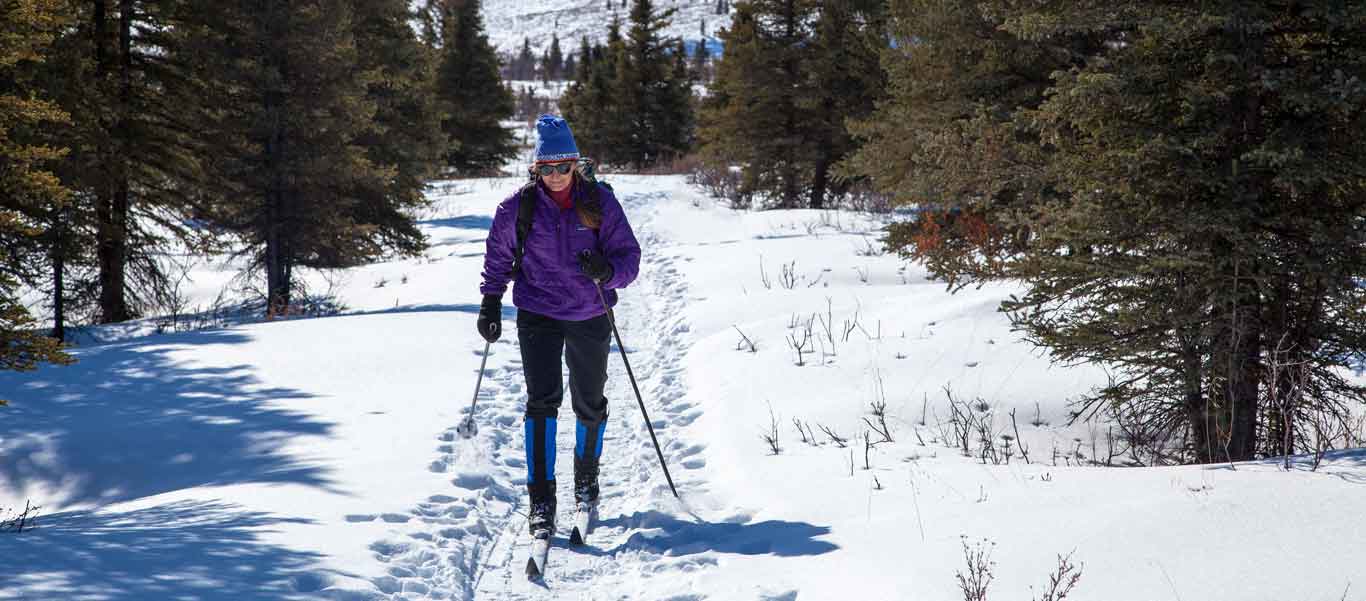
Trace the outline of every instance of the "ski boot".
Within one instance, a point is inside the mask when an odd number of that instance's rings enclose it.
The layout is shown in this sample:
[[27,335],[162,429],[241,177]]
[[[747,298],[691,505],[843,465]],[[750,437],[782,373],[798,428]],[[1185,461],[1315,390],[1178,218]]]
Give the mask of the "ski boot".
[[570,543],[577,545],[583,544],[586,537],[590,532],[593,521],[596,517],[597,504],[599,492],[598,479],[598,462],[596,458],[583,459],[575,458],[575,479],[574,489],[576,508],[573,529],[570,536]]

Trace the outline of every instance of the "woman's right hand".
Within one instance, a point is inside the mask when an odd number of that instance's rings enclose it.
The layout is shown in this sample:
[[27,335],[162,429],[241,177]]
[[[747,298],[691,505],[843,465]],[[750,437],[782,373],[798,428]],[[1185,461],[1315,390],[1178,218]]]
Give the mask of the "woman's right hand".
[[501,335],[501,298],[493,295],[485,295],[479,313],[477,327],[479,333],[487,342],[492,343],[498,340]]

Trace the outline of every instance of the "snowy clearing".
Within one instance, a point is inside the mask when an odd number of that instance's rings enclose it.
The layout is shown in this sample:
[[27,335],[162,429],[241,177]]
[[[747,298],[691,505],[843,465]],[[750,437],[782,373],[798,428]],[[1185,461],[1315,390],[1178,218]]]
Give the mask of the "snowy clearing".
[[[1303,459],[1288,474],[1275,463],[1158,468],[1093,467],[1110,453],[1104,426],[1066,425],[1068,402],[1106,379],[1098,367],[1059,368],[1013,335],[996,304],[1013,289],[997,285],[950,295],[918,266],[875,251],[883,217],[820,211],[733,212],[704,197],[678,177],[611,176],[644,251],[640,279],[623,292],[616,319],[682,503],[670,496],[615,344],[607,386],[613,414],[606,431],[599,526],[583,548],[567,547],[571,487],[560,487],[560,523],[544,586],[527,582],[522,380],[515,331],[493,345],[476,409],[477,437],[465,441],[454,432],[469,407],[484,344],[474,331],[484,239],[495,206],[522,178],[453,181],[432,188],[436,204],[421,224],[433,243],[426,256],[352,269],[332,281],[345,314],[157,335],[147,323],[97,333],[106,341],[76,348],[76,366],[0,375],[0,390],[13,404],[0,411],[0,507],[43,506],[34,530],[0,535],[0,553],[16,560],[0,578],[0,599],[810,599],[958,599],[964,546],[990,540],[993,598],[1024,599],[1039,596],[1061,553],[1083,567],[1074,600],[1361,599],[1366,586],[1366,451],[1335,453],[1314,473]],[[947,391],[967,402],[994,434],[1013,433],[1012,409],[1029,464],[1018,455],[1000,465],[961,455],[947,438]],[[196,303],[210,303],[231,273],[230,265],[201,265],[189,293]],[[568,458],[574,430],[562,427],[559,449]],[[573,461],[561,460],[558,479],[570,481]],[[503,325],[515,329],[509,297]]]

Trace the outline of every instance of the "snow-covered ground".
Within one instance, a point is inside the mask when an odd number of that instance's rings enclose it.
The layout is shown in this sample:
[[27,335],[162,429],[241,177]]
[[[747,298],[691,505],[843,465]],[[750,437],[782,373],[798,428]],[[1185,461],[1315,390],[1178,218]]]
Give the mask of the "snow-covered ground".
[[[629,27],[630,2],[614,0],[484,0],[482,7],[484,30],[499,53],[514,54],[520,51],[525,38],[537,57],[550,46],[553,33],[558,33],[562,50],[567,53],[577,52],[582,37],[587,36],[594,43],[606,41],[608,25],[615,14],[621,20],[623,32]],[[660,33],[667,38],[682,37],[691,47],[697,40],[702,39],[704,22],[707,44],[714,55],[720,51],[717,30],[730,25],[730,14],[715,15],[716,2],[712,0],[655,0],[653,4],[657,12],[674,9],[669,26]]]
[[[0,507],[42,505],[35,530],[0,535],[0,553],[10,561],[0,578],[0,599],[716,599],[962,599],[954,574],[964,570],[963,544],[991,549],[993,599],[1028,599],[1040,595],[1059,554],[1071,554],[1084,573],[1070,600],[1366,599],[1366,452],[1338,453],[1313,473],[1301,460],[1288,474],[1273,463],[1159,468],[1092,468],[1091,458],[1108,454],[1104,427],[1066,426],[1067,402],[1106,378],[1097,367],[1057,368],[1011,333],[996,304],[1013,288],[993,286],[950,295],[916,266],[874,251],[882,216],[816,211],[737,212],[718,206],[676,177],[612,176],[645,251],[639,280],[624,292],[616,314],[629,359],[682,501],[670,495],[617,349],[611,360],[600,527],[582,549],[565,545],[572,492],[561,486],[561,526],[544,585],[526,583],[522,384],[512,307],[505,308],[506,333],[489,354],[471,441],[454,434],[471,401],[484,343],[473,333],[484,238],[496,203],[520,184],[521,177],[450,182],[433,187],[434,205],[421,223],[433,243],[425,256],[350,270],[331,280],[345,314],[158,335],[134,327],[102,333],[107,342],[76,348],[77,365],[22,374],[0,371],[0,394],[13,402],[0,411]],[[964,456],[946,443],[947,389],[990,422],[994,434],[1009,433],[1012,409],[1031,458],[999,465]],[[194,271],[193,304],[209,303],[232,271],[206,263]],[[889,443],[875,432],[874,402],[885,402]],[[561,428],[561,458],[573,445],[572,429]],[[778,454],[762,438],[776,422]],[[561,460],[558,479],[570,481],[573,462]],[[788,337],[807,338],[800,359]],[[803,444],[794,419],[815,439]],[[837,445],[821,426],[848,441]]]

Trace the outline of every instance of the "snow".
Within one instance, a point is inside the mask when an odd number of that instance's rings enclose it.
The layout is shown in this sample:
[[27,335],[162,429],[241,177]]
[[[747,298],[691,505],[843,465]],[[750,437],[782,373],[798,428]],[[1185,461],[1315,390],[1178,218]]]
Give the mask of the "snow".
[[[887,216],[815,211],[736,212],[719,205],[675,176],[613,176],[612,181],[645,249],[640,279],[623,293],[615,318],[681,501],[669,493],[615,343],[607,385],[613,414],[606,431],[600,523],[584,548],[567,547],[572,491],[561,485],[559,531],[544,586],[525,582],[525,458],[521,441],[522,384],[512,307],[505,308],[505,335],[492,349],[477,401],[478,435],[467,441],[454,433],[470,405],[484,342],[473,333],[485,233],[496,203],[522,183],[517,177],[448,182],[432,187],[435,204],[421,219],[433,245],[422,258],[393,260],[332,275],[343,314],[162,334],[146,323],[94,331],[73,366],[0,374],[0,391],[12,404],[0,412],[0,507],[42,505],[34,530],[0,535],[0,552],[12,562],[0,579],[0,599],[930,599],[961,599],[954,574],[965,569],[961,546],[990,540],[994,599],[1038,596],[1059,554],[1071,554],[1084,573],[1071,599],[1357,599],[1366,583],[1366,451],[1333,453],[1316,472],[1301,457],[1288,473],[1274,462],[1157,468],[1095,467],[1070,455],[1106,455],[1105,426],[1066,425],[1068,402],[1106,379],[1098,366],[1059,367],[1014,335],[996,303],[1016,289],[1003,284],[949,294],[919,266],[867,251]],[[945,386],[959,399],[985,401],[995,429],[1006,433],[1013,408],[1032,463],[985,464],[944,444]],[[213,261],[195,267],[191,304],[212,303],[232,265]],[[892,442],[877,444],[865,458],[861,436],[876,400],[884,400]],[[787,339],[812,319],[815,343],[800,367]],[[572,428],[561,428],[558,480],[571,482]],[[781,453],[774,456],[760,436],[776,416]],[[792,419],[811,425],[819,444],[802,444]],[[848,449],[832,444],[818,423],[849,439]],[[737,347],[741,332],[758,346],[757,353]],[[782,284],[783,266],[791,264],[791,290]]]
[[[567,53],[577,53],[582,36],[587,36],[592,43],[605,42],[608,26],[614,13],[621,20],[623,35],[629,26],[630,2],[623,9],[621,1],[613,0],[609,11],[608,0],[485,0],[482,5],[483,25],[491,43],[499,53],[514,55],[521,50],[525,38],[537,58],[550,48],[553,33],[558,33],[562,50]],[[709,50],[714,54],[719,53],[720,47],[716,36],[719,29],[730,26],[730,15],[715,15],[715,1],[701,0],[656,0],[653,4],[657,12],[674,9],[669,26],[660,33],[665,38],[682,37],[691,47],[702,36],[701,25],[705,22]]]

